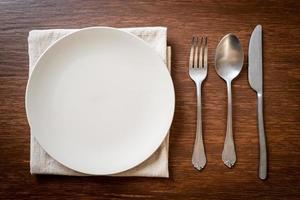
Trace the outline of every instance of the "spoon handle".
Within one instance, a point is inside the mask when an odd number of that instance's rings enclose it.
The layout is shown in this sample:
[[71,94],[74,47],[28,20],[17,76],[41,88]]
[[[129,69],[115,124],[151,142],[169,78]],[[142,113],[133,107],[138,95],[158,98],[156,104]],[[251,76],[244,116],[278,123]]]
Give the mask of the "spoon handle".
[[262,94],[258,93],[257,92],[258,102],[258,122],[259,140],[260,159],[259,166],[259,178],[263,180],[265,180],[267,177],[267,158],[266,143],[264,127],[263,114],[263,98]]
[[233,137],[232,122],[232,99],[231,82],[228,81],[227,83],[228,99],[228,103],[227,122],[227,128],[225,140],[222,155],[222,159],[225,165],[230,168],[234,165],[236,161],[236,157],[235,148]]
[[202,120],[201,101],[201,83],[197,84],[196,83],[197,95],[197,119],[196,136],[194,144],[194,146],[192,158],[192,162],[194,167],[199,170],[203,169],[206,164],[206,158],[203,140],[202,129]]

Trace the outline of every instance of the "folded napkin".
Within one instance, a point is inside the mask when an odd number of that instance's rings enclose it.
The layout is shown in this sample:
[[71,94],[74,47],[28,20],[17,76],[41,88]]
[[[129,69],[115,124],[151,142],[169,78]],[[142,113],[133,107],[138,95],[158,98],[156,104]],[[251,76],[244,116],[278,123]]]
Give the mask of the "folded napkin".
[[[58,175],[81,176],[85,176],[88,174],[83,174],[66,167],[47,154],[43,148],[39,144],[35,138],[31,133],[30,154],[30,170],[31,174],[53,174]],[[121,173],[112,175],[115,176],[134,176],[157,177],[169,177],[168,164],[169,133],[159,148],[145,161],[139,165],[131,169]],[[30,31],[28,39],[29,67],[29,77],[32,72],[35,63],[41,54],[52,44],[58,39],[77,30],[75,29],[54,29],[50,30],[36,30]],[[156,51],[167,65],[169,70],[170,70],[171,47],[167,47],[166,40],[167,42],[167,29],[164,27],[143,27],[141,28],[121,28],[121,30],[132,33],[144,40]]]

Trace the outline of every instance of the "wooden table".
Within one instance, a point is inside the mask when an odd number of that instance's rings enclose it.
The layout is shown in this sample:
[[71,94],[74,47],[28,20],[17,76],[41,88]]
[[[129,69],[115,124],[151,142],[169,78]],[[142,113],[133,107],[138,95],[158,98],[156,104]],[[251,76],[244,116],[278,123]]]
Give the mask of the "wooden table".
[[[300,1],[251,1],[247,0],[213,1],[206,0],[177,2],[169,1],[92,1],[68,0],[62,1],[18,0],[0,0],[0,161],[0,198],[7,199],[123,199],[131,198],[142,199],[300,199],[300,16]],[[28,73],[27,37],[30,30],[35,29],[70,28],[81,28],[91,26],[135,27],[140,26],[168,26],[168,44],[173,47],[172,74],[176,92],[176,109],[170,137],[170,179],[152,178],[73,177],[53,176],[32,176],[29,171],[29,130],[24,107],[24,96]],[[221,157],[226,125],[226,85],[217,75],[214,69],[214,50],[220,38],[230,32],[236,34],[241,40],[246,54],[244,67],[239,78],[233,82],[233,115],[235,139],[238,161],[233,169],[226,168],[222,162]],[[250,34],[257,23],[262,24],[264,32],[265,128],[267,136],[269,159],[269,179],[263,182],[257,178],[258,158],[258,138],[256,116],[256,94],[250,89],[247,78],[247,51]],[[207,35],[209,39],[209,70],[207,79],[203,86],[203,109],[205,145],[208,163],[205,169],[201,172],[196,171],[191,165],[192,148],[195,134],[196,101],[194,85],[187,74],[187,64],[190,44],[192,35]]]

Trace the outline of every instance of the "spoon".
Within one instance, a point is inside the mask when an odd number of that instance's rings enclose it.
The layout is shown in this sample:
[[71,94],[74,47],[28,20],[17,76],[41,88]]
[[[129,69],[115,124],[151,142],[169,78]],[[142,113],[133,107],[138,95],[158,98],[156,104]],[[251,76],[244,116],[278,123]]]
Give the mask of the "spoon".
[[224,36],[219,43],[216,50],[215,59],[215,68],[217,73],[220,77],[226,81],[227,86],[228,98],[227,127],[225,140],[222,155],[222,159],[225,165],[230,168],[235,164],[236,160],[235,145],[234,147],[232,124],[232,97],[231,84],[232,80],[238,76],[241,70],[243,65],[244,55],[243,51],[242,46],[238,38],[234,35],[230,33]]

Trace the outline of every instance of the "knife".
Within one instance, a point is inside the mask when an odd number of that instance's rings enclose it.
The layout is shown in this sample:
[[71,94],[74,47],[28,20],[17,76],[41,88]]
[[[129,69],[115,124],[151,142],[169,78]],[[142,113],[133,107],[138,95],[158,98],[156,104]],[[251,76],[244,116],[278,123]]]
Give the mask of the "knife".
[[263,74],[262,51],[262,25],[257,25],[252,33],[250,40],[248,54],[249,58],[249,62],[248,77],[251,88],[257,93],[257,102],[258,100],[257,107],[258,124],[259,140],[259,149],[260,153],[259,170],[259,178],[263,180],[267,179],[267,160],[266,141],[264,128],[263,111]]

